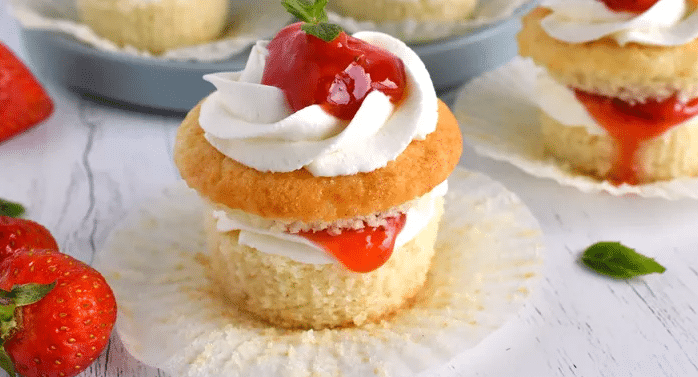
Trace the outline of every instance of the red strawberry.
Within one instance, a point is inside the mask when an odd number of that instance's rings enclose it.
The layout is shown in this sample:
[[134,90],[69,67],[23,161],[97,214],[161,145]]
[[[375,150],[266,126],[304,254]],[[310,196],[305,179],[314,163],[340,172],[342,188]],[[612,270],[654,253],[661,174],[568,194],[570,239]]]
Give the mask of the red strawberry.
[[641,13],[647,10],[659,1],[657,0],[601,0],[609,9],[620,12],[624,11],[634,13]]
[[4,44],[0,43],[0,142],[33,126],[50,116],[53,111],[53,103],[38,81],[34,77],[31,72]]
[[[12,296],[18,296],[13,319],[9,320],[0,315],[0,334],[4,340],[4,350],[0,350],[0,361],[11,359],[10,374],[15,375],[11,369],[26,377],[71,377],[81,372],[97,358],[106,345],[116,319],[117,308],[113,293],[104,278],[93,268],[69,256],[53,250],[23,250],[0,262],[0,302],[5,312],[14,308]],[[56,284],[42,299],[27,299],[27,292],[34,292],[52,283]],[[8,366],[6,361],[2,367]]]
[[18,249],[49,249],[58,251],[59,248],[54,238],[46,228],[34,221],[4,216],[0,216],[0,261],[4,260],[7,256],[14,254]]

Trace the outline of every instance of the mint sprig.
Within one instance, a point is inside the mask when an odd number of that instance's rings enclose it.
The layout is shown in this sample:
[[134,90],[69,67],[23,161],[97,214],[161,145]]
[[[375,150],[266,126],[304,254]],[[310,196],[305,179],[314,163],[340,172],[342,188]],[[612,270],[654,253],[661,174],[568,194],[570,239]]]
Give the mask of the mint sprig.
[[327,42],[334,40],[342,31],[341,27],[337,25],[328,23],[328,18],[324,9],[328,0],[282,0],[282,4],[286,9],[291,14],[302,21],[301,30],[308,34],[319,38]]
[[15,217],[19,217],[26,211],[22,205],[2,199],[0,199],[0,215],[4,216]]
[[627,279],[638,276],[653,273],[662,273],[667,269],[653,259],[638,253],[635,250],[625,246],[618,242],[599,242],[592,245],[586,249],[581,257],[582,263],[596,272],[602,274],[615,278],[622,279]]

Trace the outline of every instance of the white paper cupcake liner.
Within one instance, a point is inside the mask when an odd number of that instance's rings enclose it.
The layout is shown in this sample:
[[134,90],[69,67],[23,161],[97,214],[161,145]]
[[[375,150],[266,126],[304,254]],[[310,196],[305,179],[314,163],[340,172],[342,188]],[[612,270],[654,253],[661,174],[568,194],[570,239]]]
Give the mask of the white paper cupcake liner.
[[442,365],[461,353],[471,352],[483,340],[516,314],[534,289],[542,270],[542,235],[538,223],[518,197],[484,175],[466,172],[458,167],[450,178],[444,214],[437,243],[437,253],[427,282],[413,306],[380,323],[354,328],[313,331],[277,329],[255,319],[225,301],[206,278],[206,249],[202,225],[203,205],[197,194],[181,182],[165,190],[161,197],[147,202],[128,216],[112,234],[93,265],[104,274],[116,294],[119,309],[117,330],[125,347],[136,359],[176,376],[269,376],[410,376]]
[[533,0],[479,0],[471,18],[455,22],[435,21],[421,21],[410,19],[399,22],[393,21],[379,22],[367,20],[357,20],[353,18],[340,15],[334,12],[328,12],[328,17],[330,21],[343,27],[347,34],[365,30],[379,31],[396,37],[408,43],[416,43],[427,42],[448,37],[460,35],[481,27],[498,23],[514,16],[515,12],[525,6],[533,3]]
[[[225,35],[216,41],[168,50],[159,55],[154,55],[148,51],[138,49],[132,46],[120,47],[111,41],[98,35],[88,26],[80,22],[74,7],[74,0],[10,0],[13,6],[12,13],[24,28],[52,31],[67,34],[84,43],[101,50],[112,52],[118,52],[141,57],[179,61],[215,62],[227,59],[240,53],[260,39],[271,39],[277,32],[291,21],[292,17],[275,1],[260,1],[240,2],[250,9],[242,8],[237,11],[245,16],[235,18],[239,20]],[[264,9],[259,8],[264,5]]]
[[469,82],[459,92],[452,110],[458,120],[465,140],[481,155],[510,163],[533,176],[552,179],[563,185],[575,187],[584,192],[607,192],[616,196],[632,194],[644,197],[655,197],[673,200],[684,198],[698,199],[698,178],[683,178],[638,185],[621,184],[617,185],[567,170],[551,157],[545,154],[539,124],[539,107],[535,101],[534,92],[536,77],[543,69],[535,65],[531,59],[516,57],[510,62]]

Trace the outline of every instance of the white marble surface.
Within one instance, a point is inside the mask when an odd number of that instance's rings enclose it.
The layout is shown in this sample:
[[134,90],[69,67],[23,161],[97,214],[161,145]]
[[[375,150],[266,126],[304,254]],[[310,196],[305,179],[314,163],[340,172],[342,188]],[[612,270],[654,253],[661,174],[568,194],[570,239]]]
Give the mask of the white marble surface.
[[[476,358],[458,358],[429,375],[445,376],[698,376],[698,202],[689,200],[675,201],[585,194],[550,181],[533,178],[511,166],[475,156],[470,148],[466,148],[461,165],[489,174],[519,195],[538,219],[544,231],[546,244],[544,276],[533,297],[518,316],[476,348]],[[106,235],[128,211],[180,178],[172,161],[172,144],[180,116],[131,111],[123,108],[108,107],[75,94],[49,82],[44,82],[56,105],[55,114],[47,121],[28,132],[0,144],[0,196],[27,204],[27,217],[46,225],[55,236],[63,251],[89,263],[104,243]],[[589,244],[603,240],[618,240],[659,261],[668,268],[665,273],[626,281],[617,281],[589,273],[577,263],[578,254]],[[114,335],[106,351],[82,376],[154,377],[164,374],[131,358]],[[0,39],[25,58],[17,26],[7,13],[6,2],[0,5]]]

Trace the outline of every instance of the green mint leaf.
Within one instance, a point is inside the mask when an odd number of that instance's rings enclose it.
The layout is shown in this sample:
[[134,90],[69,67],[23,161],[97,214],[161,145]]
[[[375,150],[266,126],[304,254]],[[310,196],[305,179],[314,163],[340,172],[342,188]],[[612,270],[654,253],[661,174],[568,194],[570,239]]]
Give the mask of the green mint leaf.
[[328,1],[329,0],[316,0],[314,6],[314,18],[320,23],[324,23],[328,22],[328,17],[325,8]]
[[0,215],[5,216],[14,217],[18,217],[22,215],[25,211],[24,207],[20,204],[0,199]]
[[597,272],[615,278],[626,279],[651,273],[663,273],[666,269],[653,259],[638,253],[633,249],[627,247],[618,242],[598,242],[585,250],[581,258],[584,265]]
[[342,32],[342,28],[338,25],[325,23],[314,24],[304,23],[301,28],[304,32],[308,34],[313,35],[325,41],[325,42],[329,42],[333,40]]
[[282,0],[282,4],[290,14],[303,21],[301,28],[305,33],[319,38],[327,42],[334,40],[342,30],[341,26],[327,23],[328,19],[327,15],[324,9],[328,0]]
[[287,11],[300,20],[308,23],[315,24],[327,21],[327,16],[324,10],[327,0],[319,0],[315,1],[307,0],[283,0],[282,4],[286,9]]

